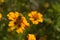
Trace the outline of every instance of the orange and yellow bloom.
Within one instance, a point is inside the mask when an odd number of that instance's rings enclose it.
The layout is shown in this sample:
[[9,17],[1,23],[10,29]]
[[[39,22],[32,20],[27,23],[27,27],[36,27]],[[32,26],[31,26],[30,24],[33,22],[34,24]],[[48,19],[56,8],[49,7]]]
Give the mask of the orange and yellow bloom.
[[29,20],[32,21],[33,24],[38,24],[39,22],[43,22],[43,15],[40,13],[36,11],[33,11],[29,13],[28,16],[30,17]]
[[20,24],[20,26],[16,31],[17,33],[21,33],[19,32],[23,33],[23,30],[25,30],[25,27],[29,27],[30,26],[26,19],[24,18],[26,17],[22,17]]
[[2,18],[2,14],[0,12],[0,21]]
[[[23,33],[23,30],[25,30],[25,27],[29,27],[29,24],[26,19],[23,15],[17,12],[10,12],[7,16],[9,20],[11,20],[8,25],[9,27],[9,29],[7,30],[11,31],[15,29],[17,33]],[[19,17],[20,17],[20,18],[19,19]]]
[[33,34],[28,34],[27,38],[29,39],[27,40],[36,40],[36,36]]
[[17,19],[19,15],[19,13],[17,12],[9,12],[11,13],[7,14],[7,16],[9,20],[13,20],[13,21]]

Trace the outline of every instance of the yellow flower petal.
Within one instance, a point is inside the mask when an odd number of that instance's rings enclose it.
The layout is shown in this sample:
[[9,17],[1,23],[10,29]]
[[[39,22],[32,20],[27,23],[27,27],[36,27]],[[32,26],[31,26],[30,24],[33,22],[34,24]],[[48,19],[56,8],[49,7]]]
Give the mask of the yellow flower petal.
[[14,27],[10,27],[8,30],[9,32],[14,30],[16,28]]
[[23,29],[21,30],[25,30],[25,28],[23,26],[19,28]]
[[34,34],[28,34],[27,38],[29,39],[27,40],[36,40],[36,38]]
[[17,12],[15,12],[16,17],[20,16],[19,15],[19,13]]
[[15,25],[14,22],[15,21],[10,21],[8,25],[9,27],[13,27]]
[[31,18],[29,20],[33,21],[35,19]]
[[43,18],[42,18],[38,21],[42,23],[43,22]]
[[31,14],[33,15],[37,13],[37,11],[32,11]]
[[31,17],[33,16],[29,13],[28,16]]
[[16,20],[18,18],[19,14],[18,12],[9,12],[11,13],[7,14],[8,19],[11,20]]
[[30,27],[28,26],[30,26],[26,19],[24,18],[26,17],[22,17],[23,21],[22,23],[26,26]]
[[40,13],[38,13],[39,18],[40,17],[42,17],[44,16]]
[[0,12],[0,21],[2,18],[2,14]]
[[32,21],[33,24],[38,24],[38,21]]
[[16,30],[17,33],[20,34],[18,33],[23,33],[23,30],[20,28]]

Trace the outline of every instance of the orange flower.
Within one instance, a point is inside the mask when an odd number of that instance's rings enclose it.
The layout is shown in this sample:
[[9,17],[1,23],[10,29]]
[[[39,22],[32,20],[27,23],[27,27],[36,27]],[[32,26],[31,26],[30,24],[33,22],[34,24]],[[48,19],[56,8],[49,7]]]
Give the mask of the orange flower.
[[25,17],[22,16],[20,24],[20,27],[15,31],[18,33],[23,33],[23,32],[25,29],[25,27],[29,27],[29,24],[25,18]]
[[2,18],[2,14],[0,12],[0,21]]
[[31,12],[27,15],[31,18],[28,19],[31,20],[33,24],[38,24],[39,22],[43,22],[43,15],[40,13],[36,11],[33,11]]
[[27,40],[36,40],[36,38],[34,34],[28,34],[27,38],[29,39]]
[[8,19],[10,20],[14,20],[14,21],[18,18],[19,14],[18,12],[9,12],[11,13],[7,14]]
[[23,15],[18,13],[19,12],[12,13],[14,12],[11,12],[7,15],[9,20],[13,20],[11,21],[10,21],[8,25],[10,29],[8,30],[14,30],[15,29],[17,33],[23,33],[23,32],[25,29],[25,27],[29,27],[29,24],[26,19]]

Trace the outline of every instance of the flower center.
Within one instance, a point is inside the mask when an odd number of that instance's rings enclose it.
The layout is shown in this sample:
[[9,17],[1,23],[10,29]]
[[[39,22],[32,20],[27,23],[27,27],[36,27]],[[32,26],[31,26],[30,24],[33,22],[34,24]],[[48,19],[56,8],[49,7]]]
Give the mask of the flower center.
[[21,26],[22,20],[20,15],[15,22],[14,24],[18,26],[19,28]]
[[38,19],[38,15],[36,14],[33,16],[34,20],[37,20]]

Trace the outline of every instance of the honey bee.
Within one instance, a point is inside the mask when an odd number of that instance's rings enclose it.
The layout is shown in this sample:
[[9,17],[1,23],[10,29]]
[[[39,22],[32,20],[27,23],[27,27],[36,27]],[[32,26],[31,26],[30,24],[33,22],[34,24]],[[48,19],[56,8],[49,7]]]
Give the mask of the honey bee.
[[14,24],[17,25],[18,29],[21,25],[20,22],[21,24],[21,16],[19,16],[15,22]]

